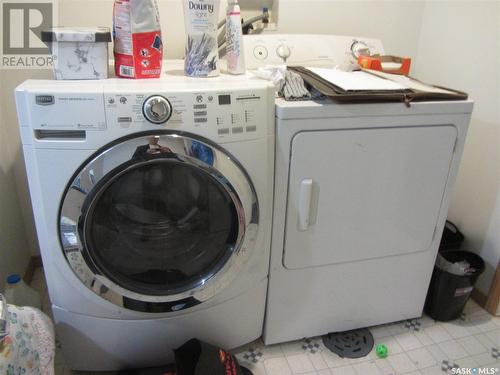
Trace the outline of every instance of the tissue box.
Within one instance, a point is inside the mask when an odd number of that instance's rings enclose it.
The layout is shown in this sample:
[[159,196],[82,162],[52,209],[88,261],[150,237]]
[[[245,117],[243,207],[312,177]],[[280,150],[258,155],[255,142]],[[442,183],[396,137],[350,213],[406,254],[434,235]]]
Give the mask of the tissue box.
[[55,79],[60,80],[81,80],[104,79],[108,78],[108,44],[111,40],[111,34],[109,28],[100,27],[98,28],[77,28],[59,27],[46,31],[42,31],[42,41],[48,45],[53,59],[53,67]]

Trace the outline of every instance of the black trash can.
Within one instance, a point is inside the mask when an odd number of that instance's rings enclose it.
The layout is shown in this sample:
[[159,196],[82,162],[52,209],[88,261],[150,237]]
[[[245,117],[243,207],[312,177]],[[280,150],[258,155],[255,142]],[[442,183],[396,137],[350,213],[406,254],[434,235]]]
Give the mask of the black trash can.
[[484,261],[477,255],[473,253],[465,251],[447,251],[439,254],[447,260],[452,263],[463,261],[468,262],[474,271],[464,275],[457,275],[449,272],[435,265],[431,281],[426,300],[424,311],[435,320],[446,321],[457,319],[460,317],[473,289],[474,284],[479,276],[484,270]]

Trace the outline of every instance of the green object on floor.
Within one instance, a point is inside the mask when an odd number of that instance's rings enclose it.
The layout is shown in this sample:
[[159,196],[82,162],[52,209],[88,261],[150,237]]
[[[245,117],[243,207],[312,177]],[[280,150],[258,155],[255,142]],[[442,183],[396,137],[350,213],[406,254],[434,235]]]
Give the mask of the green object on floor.
[[378,344],[376,347],[376,353],[379,358],[386,358],[388,355],[388,348],[383,344]]

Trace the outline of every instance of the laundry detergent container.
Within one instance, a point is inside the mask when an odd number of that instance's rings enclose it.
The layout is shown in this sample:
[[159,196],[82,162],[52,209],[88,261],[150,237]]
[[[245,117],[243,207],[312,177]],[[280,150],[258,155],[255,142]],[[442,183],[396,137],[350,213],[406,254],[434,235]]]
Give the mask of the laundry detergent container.
[[484,270],[485,264],[481,257],[473,253],[465,251],[446,251],[439,254],[436,262],[427,296],[424,311],[431,317],[436,320],[443,321],[447,321],[456,319],[460,317],[473,289],[474,284]]
[[42,41],[48,45],[52,58],[54,77],[58,80],[89,80],[104,79],[108,78],[108,44],[111,40],[111,33],[109,29],[104,27],[90,28],[80,28],[58,27],[46,31],[42,31]]

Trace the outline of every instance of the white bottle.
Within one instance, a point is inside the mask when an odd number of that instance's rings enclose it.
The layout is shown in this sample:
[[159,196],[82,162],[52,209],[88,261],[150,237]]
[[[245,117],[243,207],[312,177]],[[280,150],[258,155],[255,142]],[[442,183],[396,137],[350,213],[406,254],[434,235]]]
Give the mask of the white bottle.
[[38,292],[26,285],[19,275],[14,274],[7,277],[7,285],[4,296],[8,304],[11,304],[19,306],[29,306],[41,309],[41,298]]
[[227,69],[230,74],[244,74],[246,70],[243,52],[243,41],[240,8],[238,4],[238,0],[229,0],[227,11],[226,26],[226,49]]

